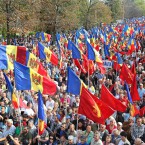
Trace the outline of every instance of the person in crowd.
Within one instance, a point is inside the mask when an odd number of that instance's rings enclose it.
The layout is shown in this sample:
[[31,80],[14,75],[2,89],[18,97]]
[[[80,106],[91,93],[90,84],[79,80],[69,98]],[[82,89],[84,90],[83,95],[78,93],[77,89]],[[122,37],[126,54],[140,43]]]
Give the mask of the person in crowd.
[[103,145],[110,145],[111,141],[112,137],[111,139],[111,134],[107,134],[105,140],[104,142],[103,140]]
[[121,144],[131,145],[127,138],[127,133],[123,131],[120,133],[121,138],[117,140],[116,141],[115,145],[123,145]]
[[137,138],[143,138],[144,133],[145,129],[145,127],[143,123],[142,125],[142,120],[139,116],[139,118],[137,118],[136,122],[133,126],[132,124],[131,131],[131,136],[133,141]]
[[94,137],[91,141],[91,145],[103,145],[103,144],[100,138],[100,133],[96,131],[94,135]]

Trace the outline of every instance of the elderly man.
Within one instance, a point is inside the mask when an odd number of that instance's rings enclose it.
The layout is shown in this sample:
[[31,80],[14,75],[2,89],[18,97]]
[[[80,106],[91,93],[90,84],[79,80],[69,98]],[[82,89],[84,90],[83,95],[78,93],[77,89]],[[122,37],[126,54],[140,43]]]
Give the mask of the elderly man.
[[94,135],[94,137],[91,142],[91,145],[103,145],[103,144],[100,138],[100,133],[98,132],[97,131]]
[[105,141],[106,137],[108,133],[108,130],[106,129],[106,125],[101,124],[99,130],[100,135],[100,139],[103,141]]
[[142,119],[141,118],[137,118],[136,122],[133,126],[132,124],[131,131],[131,136],[134,141],[136,138],[143,138],[143,136],[145,129],[145,125],[143,124],[142,123]]
[[0,134],[0,142],[4,141],[8,135],[13,135],[15,133],[15,129],[16,129],[14,125],[13,124],[13,120],[12,119],[8,119],[6,123],[6,129],[2,132],[4,133]]

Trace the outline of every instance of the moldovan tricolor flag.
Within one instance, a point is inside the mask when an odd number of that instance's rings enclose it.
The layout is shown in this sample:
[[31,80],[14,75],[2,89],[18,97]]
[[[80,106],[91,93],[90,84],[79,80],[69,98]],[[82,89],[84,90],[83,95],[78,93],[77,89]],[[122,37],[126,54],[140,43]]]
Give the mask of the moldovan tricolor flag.
[[52,63],[54,65],[58,65],[58,59],[56,55],[48,48],[45,47],[42,43],[38,42],[38,48],[39,54],[39,58],[43,60],[47,60],[47,61]]
[[38,95],[38,129],[39,135],[42,135],[44,131],[45,127],[45,119],[44,106],[43,102],[42,95],[39,90]]
[[15,79],[16,89],[19,90],[31,90],[38,91],[40,90],[43,94],[54,95],[56,93],[57,89],[57,87],[55,83],[50,79],[46,77],[42,76],[36,72],[32,69],[25,66],[17,62],[14,62],[14,71]]

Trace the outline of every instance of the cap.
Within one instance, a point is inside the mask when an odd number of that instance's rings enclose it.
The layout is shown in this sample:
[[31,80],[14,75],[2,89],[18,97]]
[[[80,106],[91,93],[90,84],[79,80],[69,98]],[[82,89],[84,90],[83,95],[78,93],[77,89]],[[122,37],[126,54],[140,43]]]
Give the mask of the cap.
[[122,126],[122,123],[120,122],[116,123],[121,126]]
[[69,137],[68,135],[68,140],[73,140],[74,138],[71,134]]
[[140,82],[140,86],[143,86],[142,82],[141,84]]
[[56,118],[60,120],[61,117],[58,113],[56,116],[58,117]]
[[66,119],[70,119],[70,118],[69,114],[67,117],[66,115]]
[[80,138],[80,140],[82,140],[86,139],[86,136],[82,135]]
[[13,120],[11,119],[7,119],[7,123],[8,122],[13,124]]

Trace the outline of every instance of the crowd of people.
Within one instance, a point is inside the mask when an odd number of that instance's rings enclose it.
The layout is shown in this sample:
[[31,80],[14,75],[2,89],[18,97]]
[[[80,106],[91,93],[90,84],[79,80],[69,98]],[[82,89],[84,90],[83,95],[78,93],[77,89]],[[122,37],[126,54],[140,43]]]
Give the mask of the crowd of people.
[[[18,92],[21,99],[27,106],[27,108],[14,109],[14,108],[11,102],[11,94],[8,92],[6,82],[3,75],[3,70],[0,71],[0,145],[33,145],[37,144],[42,145],[134,145],[145,145],[145,112],[143,116],[138,115],[134,116],[130,115],[129,109],[124,112],[116,112],[105,121],[105,124],[99,124],[91,120],[82,114],[77,113],[80,101],[80,96],[68,93],[67,90],[67,66],[70,66],[74,71],[83,81],[87,85],[90,92],[100,98],[100,93],[101,85],[104,84],[110,90],[113,95],[127,106],[129,106],[129,102],[125,88],[124,90],[124,85],[119,77],[120,70],[117,70],[112,67],[110,68],[106,68],[106,73],[102,75],[98,67],[94,61],[94,72],[89,77],[89,83],[88,80],[88,74],[82,73],[78,67],[73,62],[71,55],[71,51],[65,48],[66,39],[69,39],[75,42],[75,33],[70,32],[60,40],[60,46],[63,51],[63,65],[54,66],[50,63],[48,63],[44,60],[41,61],[51,79],[53,79],[57,85],[57,93],[53,96],[43,94],[45,117],[45,129],[42,135],[39,135],[38,130],[38,93],[31,90],[24,90]],[[140,98],[140,101],[133,102],[139,110],[145,106],[145,58],[144,54],[145,50],[145,34],[140,30],[135,36],[135,40],[141,44],[131,55],[121,54],[124,63],[130,68],[135,63],[136,67],[137,87]],[[11,44],[25,46],[29,49],[29,51],[37,55],[33,49],[37,44],[38,40],[42,41],[34,36],[29,36],[27,37],[23,36],[11,40]],[[110,59],[104,55],[104,45],[101,39],[98,37],[94,43],[103,60]],[[60,49],[57,48],[57,44],[54,40],[52,45],[52,39],[50,43],[43,41],[42,42],[45,46],[49,46],[51,50],[53,50],[60,59],[61,56]],[[145,24],[145,20],[142,18],[143,20],[128,21],[129,26],[134,28],[134,32],[136,27],[144,28]],[[120,52],[120,49],[122,42],[118,35],[117,37],[118,42],[110,42],[111,44],[109,51],[113,54],[115,46]],[[7,72],[8,76],[14,86],[14,77],[13,72]],[[115,34],[121,35],[121,26],[125,24],[119,24],[114,27],[118,29]],[[82,41],[82,49],[86,50],[84,41]],[[106,25],[99,28],[105,31]],[[127,42],[131,36],[127,36],[125,40]],[[123,51],[127,50],[127,45],[121,50]]]

